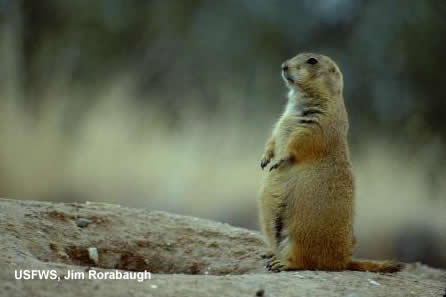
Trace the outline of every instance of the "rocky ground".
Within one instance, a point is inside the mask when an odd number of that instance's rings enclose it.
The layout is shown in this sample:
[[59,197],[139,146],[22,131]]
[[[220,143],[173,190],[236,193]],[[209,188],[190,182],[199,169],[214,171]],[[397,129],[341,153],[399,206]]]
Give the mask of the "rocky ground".
[[[258,233],[207,220],[139,209],[130,209],[115,205],[94,203],[78,204],[68,204],[0,199],[0,296],[208,296],[344,296],[355,297],[378,296],[444,296],[446,285],[446,271],[438,270],[419,264],[408,264],[404,271],[393,275],[345,271],[341,272],[307,271],[274,273],[266,272],[261,257],[266,247]],[[88,279],[89,272],[110,272],[117,269],[123,273],[131,272],[151,271],[151,278],[141,282],[134,280],[106,280]],[[35,270],[53,272],[56,279],[22,279],[30,274],[24,270]],[[77,276],[85,275],[86,279],[63,279],[74,272],[79,272]]]

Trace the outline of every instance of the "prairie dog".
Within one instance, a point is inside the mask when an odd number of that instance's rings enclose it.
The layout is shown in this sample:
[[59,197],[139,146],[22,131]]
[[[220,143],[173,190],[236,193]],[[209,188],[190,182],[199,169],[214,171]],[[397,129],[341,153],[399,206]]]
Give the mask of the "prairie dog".
[[303,52],[282,64],[282,77],[289,90],[288,101],[284,112],[274,127],[272,135],[266,144],[261,163],[262,169],[272,163],[261,188],[259,205],[260,215],[260,224],[270,248],[269,261],[267,267],[271,271],[290,270],[351,270],[381,272],[395,272],[401,270],[402,264],[391,262],[376,262],[352,259],[355,242],[353,233],[354,193],[353,177],[347,139],[349,124],[343,97],[343,76],[337,64],[326,56]]

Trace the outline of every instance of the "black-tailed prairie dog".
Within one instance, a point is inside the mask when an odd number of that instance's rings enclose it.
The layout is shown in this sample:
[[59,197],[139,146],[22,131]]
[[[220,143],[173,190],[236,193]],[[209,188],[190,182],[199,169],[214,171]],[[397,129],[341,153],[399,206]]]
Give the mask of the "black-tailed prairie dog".
[[268,267],[271,271],[290,270],[352,270],[382,272],[397,272],[403,267],[400,263],[388,262],[379,262],[352,259],[355,242],[353,232],[354,198],[354,189],[352,171],[347,140],[349,124],[343,97],[343,76],[337,64],[326,56],[303,52],[282,64],[282,77],[289,90],[288,101],[284,112],[276,124],[271,137],[267,142],[261,162],[261,168],[271,165],[262,185],[259,204],[261,227],[270,248]]

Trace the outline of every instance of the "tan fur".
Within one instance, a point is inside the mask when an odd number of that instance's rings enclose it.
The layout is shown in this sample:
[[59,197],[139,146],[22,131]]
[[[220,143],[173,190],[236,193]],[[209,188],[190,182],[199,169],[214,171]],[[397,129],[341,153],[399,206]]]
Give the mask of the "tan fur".
[[274,271],[299,269],[318,270],[351,270],[385,272],[393,272],[402,269],[400,264],[390,262],[382,263],[354,260],[350,259],[354,249],[353,222],[354,200],[352,171],[347,142],[348,120],[343,98],[343,81],[342,74],[337,65],[327,56],[308,53],[303,53],[285,62],[282,66],[282,76],[290,91],[288,95],[288,103],[284,113],[275,125],[271,138],[267,142],[261,162],[262,169],[271,163],[270,170],[265,178],[261,191],[259,204],[261,226],[271,250],[268,268]]

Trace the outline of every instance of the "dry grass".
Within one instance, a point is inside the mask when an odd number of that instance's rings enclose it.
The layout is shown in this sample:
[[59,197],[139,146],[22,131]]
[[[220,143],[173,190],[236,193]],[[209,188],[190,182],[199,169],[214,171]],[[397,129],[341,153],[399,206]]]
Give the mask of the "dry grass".
[[15,198],[48,199],[58,193],[71,192],[82,200],[102,200],[136,206],[149,206],[172,209],[179,212],[199,214],[207,213],[207,217],[213,217],[209,210],[217,212],[226,209],[230,211],[240,201],[248,199],[254,202],[261,174],[257,162],[262,150],[262,144],[268,124],[258,131],[247,131],[245,120],[236,110],[223,112],[210,120],[203,117],[197,109],[184,110],[181,114],[180,124],[173,128],[169,125],[165,115],[154,107],[146,110],[128,103],[129,94],[125,88],[115,87],[99,94],[98,102],[87,114],[71,137],[64,130],[64,120],[69,114],[70,103],[80,99],[73,95],[61,99],[55,96],[48,100],[35,121],[23,112],[14,99],[4,100],[0,113],[0,136],[5,140],[0,150],[0,160],[6,180],[2,194]]

